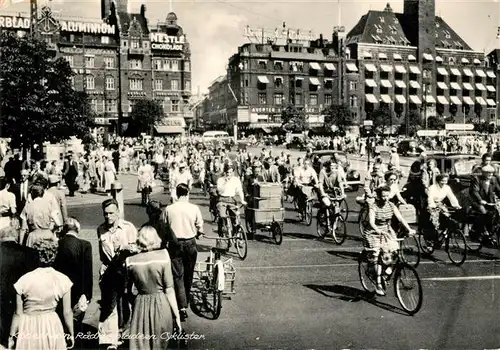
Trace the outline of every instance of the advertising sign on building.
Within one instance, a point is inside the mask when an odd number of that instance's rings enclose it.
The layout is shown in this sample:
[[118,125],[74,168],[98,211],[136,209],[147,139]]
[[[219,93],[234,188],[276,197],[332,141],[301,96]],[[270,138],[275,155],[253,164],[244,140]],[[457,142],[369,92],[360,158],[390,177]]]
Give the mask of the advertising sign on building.
[[270,41],[277,45],[284,45],[290,40],[295,41],[293,42],[308,44],[312,41],[317,39],[316,35],[311,31],[306,31],[298,29],[282,28],[277,28],[273,29],[267,28],[251,28],[248,24],[245,28],[244,35],[246,37],[252,42],[262,43],[266,43]]
[[453,124],[449,123],[451,124],[445,124],[445,130],[454,131],[469,131],[474,130],[474,125],[472,124]]
[[163,123],[162,124],[166,126],[173,126],[180,127],[184,128],[186,126],[184,118],[180,117],[168,117],[162,120]]
[[172,36],[165,33],[150,33],[151,47],[152,49],[170,51],[182,51],[184,47],[185,41],[185,35],[179,36]]
[[93,23],[85,22],[67,21],[61,20],[60,22],[59,20],[61,31],[66,32],[87,33],[92,34],[96,34],[115,35],[115,26],[104,23]]
[[29,18],[18,17],[12,16],[0,16],[0,28],[24,29],[30,29],[30,24],[31,22]]

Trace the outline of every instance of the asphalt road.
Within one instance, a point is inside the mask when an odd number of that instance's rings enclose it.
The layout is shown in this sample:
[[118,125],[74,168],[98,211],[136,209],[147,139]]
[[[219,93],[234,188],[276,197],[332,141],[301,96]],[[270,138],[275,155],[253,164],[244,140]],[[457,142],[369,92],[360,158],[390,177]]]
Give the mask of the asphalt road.
[[[233,257],[236,270],[236,294],[229,300],[224,299],[221,317],[216,320],[208,320],[190,313],[185,328],[188,333],[195,332],[200,339],[190,341],[190,348],[199,349],[390,349],[487,349],[500,348],[500,325],[498,318],[500,299],[496,294],[500,289],[500,266],[498,252],[486,249],[474,255],[470,254],[462,267],[452,266],[443,251],[436,251],[433,260],[423,259],[417,270],[423,282],[424,302],[421,311],[416,316],[409,316],[400,308],[391,286],[387,296],[372,298],[362,291],[357,272],[357,255],[363,248],[357,224],[353,222],[357,217],[357,206],[354,201],[356,194],[348,193],[350,211],[347,241],[340,247],[329,240],[319,241],[315,231],[316,219],[309,227],[297,222],[297,214],[288,208],[284,227],[285,237],[280,247],[263,236],[261,240],[249,242],[249,253],[245,262]],[[91,241],[94,249],[94,298],[87,313],[86,322],[96,327],[98,314],[97,301],[100,295],[97,284],[98,258],[95,228],[103,221],[99,204],[70,208],[70,214],[80,218],[83,230],[80,236]],[[125,209],[126,219],[139,226],[147,220],[144,208],[139,206],[139,199],[127,203]],[[206,223],[205,230],[209,235],[213,227],[209,222],[208,201],[199,194],[193,194],[192,200],[201,206]],[[203,261],[214,241],[203,239],[199,241],[199,261]],[[156,194],[157,198],[166,202],[166,195]],[[88,348],[95,348],[97,344],[89,343]]]

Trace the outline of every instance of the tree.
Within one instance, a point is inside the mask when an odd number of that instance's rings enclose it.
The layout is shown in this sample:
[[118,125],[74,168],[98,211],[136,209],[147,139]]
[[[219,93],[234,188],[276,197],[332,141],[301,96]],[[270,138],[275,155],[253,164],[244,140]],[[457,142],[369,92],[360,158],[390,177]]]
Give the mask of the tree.
[[383,134],[384,134],[386,130],[391,124],[391,112],[388,108],[384,107],[380,107],[376,109],[370,114],[369,119],[373,120],[373,127],[377,129]]
[[418,110],[412,109],[408,114],[406,117],[408,119],[405,122],[400,125],[398,133],[401,134],[409,135],[410,136],[414,136],[419,129],[421,129],[422,125],[422,119],[421,115]]
[[326,128],[330,129],[334,124],[337,128],[341,134],[345,134],[346,127],[353,125],[353,118],[350,111],[349,107],[345,105],[329,105],[323,112],[324,116],[324,124]]
[[296,133],[300,133],[306,131],[308,128],[307,116],[304,109],[300,107],[300,109],[293,105],[289,105],[289,106],[282,110],[281,116],[282,124],[282,128],[289,132]]
[[431,116],[427,118],[427,128],[431,130],[441,130],[445,128],[445,123],[443,119],[436,116]]
[[31,38],[19,38],[14,34],[3,32],[0,37],[0,93],[2,97],[0,101],[2,136],[11,138],[13,147],[31,148],[35,144],[41,144],[46,141],[53,142],[59,142],[74,136],[87,141],[90,137],[90,130],[94,124],[94,120],[86,94],[74,90],[71,81],[73,73],[69,65],[63,58],[53,59],[47,49],[45,42]]
[[129,135],[138,135],[141,133],[148,133],[153,134],[153,129],[156,122],[160,121],[163,116],[163,108],[160,103],[156,101],[148,99],[144,99],[138,101],[134,106],[131,113],[130,117],[131,121],[127,130]]

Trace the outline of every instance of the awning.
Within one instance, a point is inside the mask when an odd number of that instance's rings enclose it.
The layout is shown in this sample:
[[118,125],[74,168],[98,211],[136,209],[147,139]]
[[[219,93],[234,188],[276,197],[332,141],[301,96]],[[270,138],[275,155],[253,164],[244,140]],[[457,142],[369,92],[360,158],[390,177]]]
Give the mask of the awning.
[[381,64],[383,65],[380,65],[381,70],[384,72],[392,72],[393,68],[392,66],[385,64]]
[[432,55],[427,53],[424,53],[423,56],[424,59],[430,61],[434,60],[433,59]]
[[316,62],[313,62],[309,63],[310,68],[315,70],[319,70],[321,69],[320,65]]
[[387,103],[392,103],[392,100],[390,96],[385,94],[384,94],[380,96],[382,101],[382,102]]
[[367,102],[374,104],[378,103],[377,98],[372,94],[366,94],[365,97]]
[[496,91],[495,87],[491,85],[487,85],[487,91],[491,92],[495,92]]
[[461,63],[465,64],[469,64],[470,62],[467,60],[469,59],[463,58],[461,59]]
[[468,105],[474,105],[474,103],[470,97],[468,96],[463,96],[463,102]]
[[331,71],[335,71],[336,69],[333,63],[326,63],[324,64],[326,69]]
[[365,80],[365,82],[366,86],[371,87],[375,87],[377,86],[377,82],[376,84],[375,80],[371,79],[369,79]]
[[487,105],[486,101],[481,97],[476,97],[476,103],[481,104],[479,105],[485,106]]
[[425,101],[426,103],[430,103],[431,104],[436,103],[436,101],[432,95],[426,95],[425,97]]
[[396,95],[395,98],[397,102],[398,103],[402,104],[406,104],[407,101],[406,100],[405,96],[401,95]]
[[314,77],[311,77],[309,78],[310,84],[318,86],[320,85],[320,82],[318,78]]
[[403,74],[407,73],[407,72],[404,66],[400,65],[397,65],[396,64],[395,69],[397,73],[401,73]]
[[463,83],[463,88],[467,90],[474,90],[474,89],[470,83]]
[[416,57],[414,55],[410,54],[409,56],[408,54],[408,61],[416,61]]
[[393,54],[393,59],[396,60],[402,60],[402,56],[400,54],[396,53]]
[[372,58],[372,54],[370,52],[364,51],[362,57],[365,58]]
[[459,76],[461,76],[461,74],[459,70],[460,69],[455,68],[451,68],[450,70],[452,75]]
[[377,70],[377,69],[374,64],[368,63],[366,64],[365,65],[365,70],[372,72],[376,72]]
[[347,63],[346,66],[347,69],[352,72],[357,72],[358,70],[358,69],[354,63]]
[[396,80],[395,83],[396,87],[401,88],[406,88],[406,85],[404,81]]
[[451,89],[457,90],[461,90],[461,88],[459,84],[455,82],[451,82],[450,85]]
[[492,71],[487,71],[487,76],[491,78],[496,78],[496,76],[494,72]]
[[481,61],[479,59],[475,58],[473,61],[474,64],[481,64]]
[[384,53],[379,53],[378,56],[379,59],[387,59],[387,55]]
[[416,81],[410,81],[409,83],[410,87],[416,89],[420,89],[420,84]]
[[476,83],[478,84],[475,84],[477,90],[484,91],[486,91],[486,87],[481,83]]
[[464,68],[463,71],[466,76],[472,77],[473,75],[472,71],[468,68]]
[[382,80],[380,81],[381,85],[382,86],[386,88],[391,88],[392,86],[392,85],[389,80]]
[[487,102],[488,106],[494,106],[492,107],[496,106],[496,104],[494,100],[492,99],[487,99]]
[[258,76],[258,81],[263,84],[268,84],[269,82],[268,78],[265,76]]
[[184,132],[184,128],[180,126],[165,125],[161,125],[159,126],[155,126],[155,129],[158,134],[181,134]]
[[435,61],[438,62],[443,62],[443,60],[440,56],[436,56]]
[[462,103],[460,99],[456,96],[450,96],[450,101],[451,99],[452,104],[457,105],[462,105]]
[[481,69],[476,69],[475,72],[476,70],[476,75],[480,77],[486,77],[486,76],[485,72]]
[[419,67],[415,66],[410,66],[409,69],[411,73],[416,74],[421,74]]
[[437,87],[440,89],[444,90],[448,90],[448,85],[447,87],[446,83],[442,82],[437,82]]
[[438,103],[444,105],[448,105],[449,103],[447,99],[443,96],[437,96]]
[[437,70],[438,74],[443,75],[448,75],[448,74],[447,70],[443,67],[438,67]]
[[411,103],[416,104],[420,104],[422,103],[418,96],[415,95],[411,95],[410,98]]

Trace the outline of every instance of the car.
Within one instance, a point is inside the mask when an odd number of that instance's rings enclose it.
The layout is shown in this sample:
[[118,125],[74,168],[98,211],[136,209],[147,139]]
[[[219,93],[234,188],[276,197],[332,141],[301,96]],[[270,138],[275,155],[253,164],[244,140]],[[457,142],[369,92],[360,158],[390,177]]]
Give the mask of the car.
[[361,184],[360,174],[359,171],[350,168],[350,163],[348,160],[347,154],[345,152],[333,150],[315,150],[317,151],[312,151],[311,156],[313,160],[313,167],[318,174],[322,168],[324,163],[331,160],[332,156],[336,155],[335,156],[344,169],[348,186],[350,186],[353,191],[357,192]]
[[412,139],[407,139],[399,142],[397,146],[397,150],[398,154],[405,156],[417,156],[419,153],[418,146],[419,148],[418,142]]

